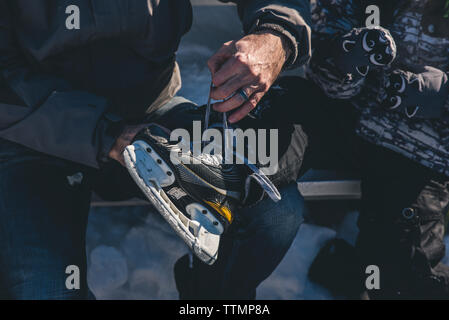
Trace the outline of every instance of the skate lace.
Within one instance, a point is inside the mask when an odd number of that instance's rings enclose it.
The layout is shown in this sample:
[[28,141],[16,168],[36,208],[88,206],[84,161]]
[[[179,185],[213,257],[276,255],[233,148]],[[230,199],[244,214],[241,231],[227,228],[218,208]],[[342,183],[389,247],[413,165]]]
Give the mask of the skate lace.
[[[213,83],[211,83],[210,88],[208,100],[206,109],[204,125],[204,131],[205,131],[209,128],[209,124],[211,111],[211,103],[212,99],[211,96],[211,92],[213,88]],[[223,128],[224,130],[228,129],[227,113],[225,112],[223,112]]]
[[[281,196],[278,190],[259,168],[255,165],[245,161],[246,164],[251,171],[254,172],[251,176],[259,183],[267,194],[272,199],[276,202],[280,200]],[[226,162],[221,155],[200,154],[205,163],[209,163],[214,165],[219,166],[223,169],[224,162]],[[225,150],[232,150],[232,141],[228,134],[228,127],[227,114],[225,111],[223,114],[223,126],[224,136]],[[211,83],[210,87],[208,100],[206,110],[204,124],[204,131],[209,128],[209,123],[211,111],[211,92],[213,88],[213,83]],[[229,154],[225,154],[225,159],[228,160]],[[205,143],[203,141],[202,146],[204,147]],[[238,153],[233,152],[237,157]],[[247,198],[248,194],[244,197]]]
[[213,154],[205,153],[195,154],[191,151],[194,149],[193,143],[194,145],[194,142],[192,142],[190,148],[187,150],[183,152],[183,148],[181,148],[180,144],[186,143],[182,139],[178,144],[171,146],[172,150],[173,150],[186,156],[194,158],[209,166],[220,167],[224,164],[223,156],[220,154]]
[[[211,110],[211,103],[212,99],[211,96],[211,92],[214,86],[211,81],[210,87],[207,105],[205,114],[204,127],[203,134],[209,127],[210,118]],[[223,111],[222,116],[222,126],[224,134],[225,150],[232,150],[229,148],[231,141],[229,137],[227,130],[228,128],[227,113]],[[224,163],[223,158],[221,155],[202,154],[201,157],[204,157],[204,160],[209,163],[220,166]],[[202,147],[204,148],[206,142],[202,142]]]

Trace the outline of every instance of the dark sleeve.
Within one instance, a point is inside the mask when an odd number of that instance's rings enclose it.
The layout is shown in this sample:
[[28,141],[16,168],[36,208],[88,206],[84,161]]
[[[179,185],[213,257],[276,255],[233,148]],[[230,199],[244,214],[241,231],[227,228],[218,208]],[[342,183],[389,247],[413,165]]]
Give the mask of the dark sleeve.
[[[417,112],[417,117],[427,119],[440,119],[449,120],[449,73],[434,67],[428,66],[409,66],[408,70],[404,73],[408,76],[408,82],[411,83],[407,85],[406,93],[407,97],[402,98],[409,101],[409,105],[419,105],[421,109]],[[417,84],[412,85],[416,80]]]
[[27,61],[20,49],[14,36],[13,24],[6,0],[0,0],[0,82],[5,90],[12,92],[18,102],[0,101],[0,137],[20,144],[37,151],[93,167],[98,167],[98,161],[105,158],[120,130],[121,124],[120,120],[113,116],[106,113],[108,102],[103,98],[86,92],[74,91],[67,82],[60,78],[34,71]]
[[310,0],[242,0],[238,1],[232,0],[219,0],[223,2],[233,2],[237,4],[239,15],[243,23],[244,32],[249,33],[263,29],[269,29],[279,33],[287,38],[292,52],[287,62],[287,66],[296,67],[307,63],[311,57]]

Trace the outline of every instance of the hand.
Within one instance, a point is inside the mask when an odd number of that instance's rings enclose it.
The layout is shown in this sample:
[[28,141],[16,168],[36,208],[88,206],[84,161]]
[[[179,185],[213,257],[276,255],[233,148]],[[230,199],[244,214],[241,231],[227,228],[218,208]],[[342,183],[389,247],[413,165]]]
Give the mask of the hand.
[[446,102],[449,95],[449,83],[447,75],[440,70],[428,66],[421,69],[417,74],[409,71],[395,70],[390,74],[385,77],[383,89],[381,90],[378,98],[383,108],[403,113],[409,118],[423,118],[432,119],[442,118],[447,112]]
[[[354,28],[348,33],[336,39],[331,51],[336,67],[345,75],[351,75],[351,77],[365,77],[371,68],[383,68],[392,63],[396,56],[396,45],[394,40],[389,31],[381,27],[373,28]],[[329,54],[325,52],[324,55]]]
[[[258,103],[269,89],[280,73],[288,56],[289,48],[286,40],[273,32],[268,30],[261,32],[248,35],[237,41],[232,41],[225,43],[219,51],[209,59],[208,65],[212,75],[212,80],[214,87],[211,93],[212,100],[227,100],[214,104],[214,110],[221,112],[226,112],[235,110],[228,118],[229,122],[234,123],[239,121],[245,117],[250,111],[256,107]],[[242,94],[234,94],[242,89],[248,98],[247,100]]]
[[143,129],[149,125],[147,124],[140,124],[142,125],[126,126],[121,134],[115,142],[108,155],[112,159],[117,161],[124,166],[125,166],[124,158],[123,153],[126,147],[130,145],[133,141],[136,135]]

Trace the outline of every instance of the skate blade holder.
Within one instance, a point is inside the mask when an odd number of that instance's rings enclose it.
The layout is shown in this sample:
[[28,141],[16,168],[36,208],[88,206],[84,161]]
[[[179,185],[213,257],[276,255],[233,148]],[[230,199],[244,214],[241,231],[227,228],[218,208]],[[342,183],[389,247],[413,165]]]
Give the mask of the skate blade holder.
[[[163,188],[168,187],[174,184],[176,179],[172,170],[160,156],[145,141],[136,141],[132,145],[127,147],[125,153],[125,161],[130,172],[136,183],[159,212],[175,231],[202,261],[209,264],[213,264],[217,258],[220,237],[224,230],[223,226],[206,207],[198,203],[191,203],[184,209],[190,217],[189,218],[175,206],[164,192]],[[133,172],[133,167],[137,173],[138,178]]]

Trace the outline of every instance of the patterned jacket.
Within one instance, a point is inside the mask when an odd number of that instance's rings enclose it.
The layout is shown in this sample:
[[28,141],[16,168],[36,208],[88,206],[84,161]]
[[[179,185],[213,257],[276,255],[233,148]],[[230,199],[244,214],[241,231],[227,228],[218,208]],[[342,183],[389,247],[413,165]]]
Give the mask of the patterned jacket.
[[[350,100],[360,112],[360,117],[356,130],[357,134],[371,142],[395,151],[428,167],[449,176],[449,122],[446,117],[437,119],[410,119],[403,114],[379,109],[374,93],[376,88],[370,88],[364,77],[350,83],[336,83],[329,72],[319,65],[319,59],[313,58],[307,70],[307,76],[321,86],[330,97]],[[426,67],[433,67],[445,72],[449,72],[449,3],[444,0],[409,0],[405,1],[389,1],[389,8],[381,8],[381,25],[390,31],[396,43],[397,49],[397,56],[390,69],[400,68],[409,72],[417,66]],[[363,1],[343,0],[318,0],[312,2],[312,21],[314,54],[333,39],[337,35],[345,34],[353,28],[364,26],[365,20]],[[445,104],[449,113],[449,103]]]

